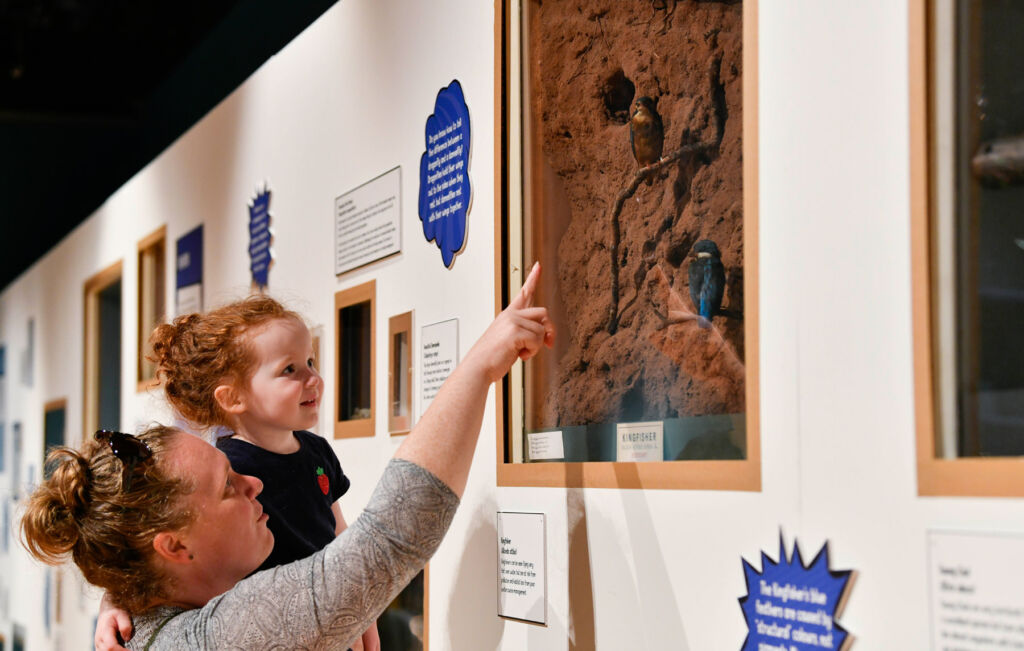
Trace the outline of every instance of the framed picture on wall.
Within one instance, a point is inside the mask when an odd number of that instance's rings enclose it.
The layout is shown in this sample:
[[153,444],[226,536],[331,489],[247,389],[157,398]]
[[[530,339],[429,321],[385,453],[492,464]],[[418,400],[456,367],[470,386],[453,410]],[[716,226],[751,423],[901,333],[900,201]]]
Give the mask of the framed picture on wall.
[[1024,478],[1018,469],[1024,452],[1024,259],[1024,229],[1020,217],[1024,202],[1024,87],[1020,82],[1019,54],[1024,55],[1019,33],[1024,24],[1024,8],[1018,3],[979,3],[962,0],[914,0],[910,5],[911,189],[915,380],[919,492],[924,495],[969,495],[1024,496]]
[[760,489],[757,348],[757,66],[756,1],[687,4],[624,1],[543,3],[536,0],[506,0],[497,21],[499,97],[506,98],[495,128],[499,140],[496,261],[501,309],[518,290],[535,260],[544,268],[536,302],[547,307],[559,333],[554,349],[514,369],[503,386],[498,465],[499,484],[687,488]]

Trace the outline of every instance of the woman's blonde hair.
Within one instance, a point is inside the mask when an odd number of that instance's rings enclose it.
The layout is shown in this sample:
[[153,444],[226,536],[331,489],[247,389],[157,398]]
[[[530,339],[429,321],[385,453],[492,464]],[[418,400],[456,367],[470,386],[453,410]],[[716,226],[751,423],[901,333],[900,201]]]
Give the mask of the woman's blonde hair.
[[193,522],[195,514],[185,507],[183,497],[195,490],[191,481],[168,474],[165,459],[177,436],[190,436],[174,428],[155,424],[137,436],[152,450],[152,457],[137,464],[131,472],[130,490],[122,491],[124,463],[116,457],[107,443],[89,439],[80,451],[66,447],[55,448],[45,462],[53,472],[31,495],[20,523],[23,546],[36,558],[53,566],[64,562],[69,555],[89,582],[106,590],[114,603],[132,612],[140,612],[168,594],[168,577],[155,566],[153,540],[159,532],[181,530]]

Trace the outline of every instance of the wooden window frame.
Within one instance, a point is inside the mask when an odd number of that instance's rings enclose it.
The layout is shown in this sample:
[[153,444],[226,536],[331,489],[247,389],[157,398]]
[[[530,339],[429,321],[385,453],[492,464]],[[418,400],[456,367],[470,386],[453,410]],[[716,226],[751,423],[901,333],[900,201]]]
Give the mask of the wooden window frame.
[[[336,292],[334,304],[335,340],[337,345],[335,379],[334,439],[349,438],[371,437],[375,436],[376,394],[376,318],[375,279],[357,286]],[[340,312],[344,308],[369,301],[370,307],[370,349],[369,353],[370,379],[370,417],[362,419],[341,420],[341,407],[340,392],[342,385],[342,347],[340,343],[342,328]]]
[[68,445],[67,434],[67,398],[58,398],[45,403],[43,407],[43,413],[42,426],[43,424],[42,450],[41,477],[45,477],[46,469],[47,446],[46,437],[46,417],[52,411],[63,409],[65,413],[65,422],[62,445]]
[[[761,491],[759,381],[758,238],[758,21],[757,0],[745,0],[743,4],[743,122],[744,284],[746,396],[746,458],[742,460],[699,460],[648,462],[578,462],[512,463],[505,459],[506,444],[512,432],[521,431],[521,423],[514,423],[509,394],[517,369],[496,386],[497,440],[497,486],[647,489],[684,489]],[[510,104],[519,98],[518,63],[514,62],[513,47],[518,58],[519,37],[510,35],[515,0],[495,0],[495,140],[500,144],[495,149],[495,284],[495,313],[500,312],[510,296],[508,279],[516,274],[522,282],[522,270],[512,268],[505,243],[508,219],[522,214],[521,199],[510,195],[509,184],[521,154],[511,146],[511,132],[517,129],[510,118]]]
[[83,430],[82,437],[83,443],[98,428],[99,410],[98,400],[99,394],[99,363],[97,346],[95,346],[99,324],[98,297],[99,293],[122,278],[123,261],[119,260],[84,281],[83,290]]
[[[413,312],[409,311],[389,318],[388,349],[388,400],[387,404],[388,420],[388,428],[391,436],[406,435],[411,429],[413,417],[413,359],[412,336],[412,322]],[[393,416],[392,407],[396,400],[394,393],[394,365],[396,360],[393,359],[394,348],[393,347],[395,336],[406,332],[409,348],[408,364],[403,375],[408,388],[406,402],[407,416]]]
[[1024,497],[1024,475],[1020,473],[1021,457],[938,458],[937,438],[942,417],[938,383],[937,298],[934,284],[938,276],[937,257],[933,235],[937,207],[932,154],[937,147],[933,140],[935,115],[931,94],[935,86],[935,72],[930,59],[934,35],[932,27],[933,16],[929,0],[912,0],[909,4],[909,102],[911,247],[914,382],[918,495],[926,496]]
[[[155,366],[148,374],[145,357],[148,340],[153,328],[166,318],[167,307],[166,278],[167,251],[166,224],[138,242],[137,251],[137,351],[136,376],[137,392],[143,392],[156,386]],[[155,258],[152,278],[146,272],[151,258]],[[147,318],[145,306],[152,302],[152,319]]]

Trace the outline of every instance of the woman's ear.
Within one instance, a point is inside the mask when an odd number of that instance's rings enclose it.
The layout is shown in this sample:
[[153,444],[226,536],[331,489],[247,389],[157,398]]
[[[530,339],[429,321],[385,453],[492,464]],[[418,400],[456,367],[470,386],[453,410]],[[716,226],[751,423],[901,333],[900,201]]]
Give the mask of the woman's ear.
[[168,532],[160,532],[155,537],[153,541],[153,546],[158,556],[172,563],[185,563],[192,560],[193,556],[182,540],[176,534]]
[[217,386],[213,393],[215,400],[219,406],[225,413],[233,415],[241,414],[245,409],[245,405],[242,394],[231,384],[224,383]]

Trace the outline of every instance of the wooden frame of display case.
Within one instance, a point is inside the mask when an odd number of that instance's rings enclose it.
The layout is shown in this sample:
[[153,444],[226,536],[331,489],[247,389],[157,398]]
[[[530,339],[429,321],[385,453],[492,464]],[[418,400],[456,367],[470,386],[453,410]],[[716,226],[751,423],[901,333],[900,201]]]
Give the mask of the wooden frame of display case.
[[[653,489],[702,489],[760,491],[761,485],[758,313],[758,87],[757,1],[747,0],[743,3],[742,51],[743,71],[743,255],[744,281],[746,457],[741,460],[717,460],[645,462],[579,462],[511,463],[507,457],[513,433],[522,433],[522,424],[511,407],[510,387],[515,383],[516,368],[497,388],[497,484],[503,486],[597,487]],[[508,303],[513,277],[521,284],[524,272],[511,262],[509,250],[522,244],[509,229],[510,220],[523,218],[522,200],[509,186],[521,183],[521,155],[517,104],[521,95],[520,70],[521,39],[512,16],[518,16],[519,0],[495,0],[495,140],[495,188],[495,311],[500,311]]]
[[935,113],[931,96],[937,79],[930,53],[934,45],[932,4],[927,0],[912,0],[909,4],[909,104],[911,243],[914,381],[918,493],[923,496],[1024,496],[1024,477],[1021,457],[1005,457],[939,458],[937,436],[941,419],[937,372],[940,347],[936,334],[938,297],[936,281],[938,276],[936,243],[933,235],[937,208],[934,155],[937,148],[934,138]]
[[[412,311],[389,317],[388,350],[388,428],[390,435],[394,436],[406,434],[411,430],[413,409]],[[408,360],[404,371],[395,368],[394,349],[395,337],[402,333],[406,334],[408,347]],[[406,383],[406,416],[395,416],[393,412],[393,406],[399,398],[394,393],[396,374]]]
[[99,427],[99,393],[100,385],[99,343],[97,339],[99,335],[99,293],[122,278],[123,261],[119,260],[86,280],[83,287],[84,318],[83,339],[83,442]]
[[[375,280],[335,293],[334,311],[336,354],[334,438],[371,437],[375,435],[376,338],[375,333],[376,319]],[[369,303],[369,347],[366,352],[369,374],[369,416],[365,418],[342,419],[341,414],[342,407],[341,392],[344,385],[343,381],[344,359],[345,352],[341,343],[343,329],[341,310],[363,303]]]
[[161,227],[138,242],[137,250],[137,277],[137,356],[136,373],[137,391],[142,392],[156,385],[155,364],[145,359],[150,332],[166,317],[167,306],[166,297],[166,225]]

